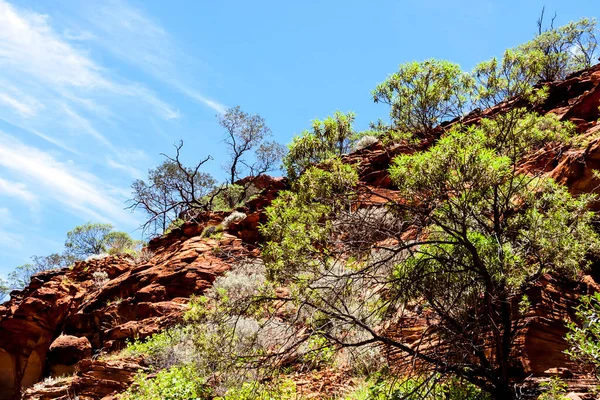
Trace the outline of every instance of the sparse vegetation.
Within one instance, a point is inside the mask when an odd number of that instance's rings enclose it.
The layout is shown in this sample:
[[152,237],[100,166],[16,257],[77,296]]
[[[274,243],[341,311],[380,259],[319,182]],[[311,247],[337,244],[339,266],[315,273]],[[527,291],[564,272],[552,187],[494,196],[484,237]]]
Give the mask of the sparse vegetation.
[[[210,156],[187,168],[180,159],[183,142],[176,146],[176,155],[149,172],[148,180],[134,182],[131,208],[141,208],[149,217],[144,226],[153,234],[169,233],[206,211],[231,211],[221,223],[205,226],[200,236],[211,252],[232,265],[231,270],[215,278],[211,288],[192,298],[180,323],[145,339],[130,341],[119,357],[143,357],[149,369],[139,373],[134,383],[122,396],[123,400],[160,399],[266,400],[303,398],[301,387],[294,379],[299,374],[338,369],[352,382],[361,382],[351,393],[327,393],[328,398],[351,400],[508,400],[520,398],[522,364],[517,364],[521,339],[532,314],[531,292],[546,274],[575,280],[600,253],[600,238],[591,206],[597,199],[593,194],[575,194],[546,175],[544,166],[524,172],[522,159],[551,143],[563,149],[572,143],[576,127],[556,116],[538,114],[549,93],[544,81],[560,78],[590,64],[597,48],[594,19],[583,19],[560,28],[543,29],[543,15],[535,39],[478,65],[469,73],[450,61],[430,60],[403,64],[371,93],[374,101],[390,105],[390,126],[379,120],[371,132],[354,131],[355,114],[337,112],[294,138],[282,160],[291,183],[288,190],[281,191],[265,210],[266,222],[258,227],[265,240],[259,250],[248,245],[243,257],[228,251],[225,232],[246,219],[244,203],[257,192],[255,178],[273,169],[285,153],[279,144],[265,140],[272,134],[262,117],[233,108],[218,116],[230,157],[225,166],[228,177],[222,185],[201,169]],[[17,268],[11,281],[25,285],[35,271],[85,258],[128,253],[136,266],[147,263],[154,255],[124,232],[114,232],[112,225],[87,223],[67,233],[66,256],[54,255]],[[568,355],[600,381],[600,293],[582,297],[576,321],[568,324]],[[384,155],[394,157],[385,175],[390,193],[376,194],[371,181],[361,182],[364,164],[349,165],[343,155],[352,150],[364,149],[377,144],[404,143]],[[552,379],[538,387],[539,399],[564,400],[567,387],[560,379]],[[92,272],[93,288],[99,291],[110,281],[106,270]],[[486,108],[475,120],[465,118],[467,110]],[[219,220],[224,213],[214,213],[201,222]],[[124,300],[117,297],[105,304],[118,306]]]
[[103,271],[96,271],[92,273],[92,276],[93,282],[95,290],[101,290],[106,284],[109,280],[109,278],[107,272]]

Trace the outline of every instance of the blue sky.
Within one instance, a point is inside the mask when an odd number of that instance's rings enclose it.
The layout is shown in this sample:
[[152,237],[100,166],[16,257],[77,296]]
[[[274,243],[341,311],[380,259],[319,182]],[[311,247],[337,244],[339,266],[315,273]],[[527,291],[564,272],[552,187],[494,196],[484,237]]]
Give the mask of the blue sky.
[[327,1],[101,1],[39,1],[0,0],[0,278],[32,256],[61,251],[66,231],[88,221],[107,221],[139,238],[137,228],[143,218],[124,209],[132,180],[144,177],[147,170],[161,162],[160,152],[171,152],[174,141],[185,140],[183,159],[190,163],[211,154],[215,159],[206,169],[219,178],[225,178],[221,167],[225,157],[221,133],[214,114],[239,104],[246,112],[262,114],[279,142],[288,143],[294,135],[309,127],[311,119],[324,117],[337,110],[357,112],[357,128],[366,128],[369,121],[387,117],[386,106],[373,104],[369,92],[402,62],[430,58],[454,60],[466,69],[534,36],[535,22],[544,3],[549,13],[558,12],[557,25],[585,16],[598,17],[600,6],[596,0],[552,1],[435,1],[431,0]]

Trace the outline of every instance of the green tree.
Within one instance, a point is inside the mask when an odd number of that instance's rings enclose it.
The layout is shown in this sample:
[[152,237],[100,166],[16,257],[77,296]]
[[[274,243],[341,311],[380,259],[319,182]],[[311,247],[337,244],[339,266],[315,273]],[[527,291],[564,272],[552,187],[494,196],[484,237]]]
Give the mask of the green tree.
[[132,239],[130,235],[125,232],[119,231],[114,231],[107,234],[104,239],[108,253],[108,254],[113,255],[133,253],[143,244],[139,241]]
[[543,81],[551,81],[564,78],[571,73],[590,67],[594,63],[598,44],[596,36],[598,32],[596,28],[597,22],[595,18],[583,18],[577,21],[572,21],[565,25],[557,28],[553,27],[554,17],[549,28],[543,29],[544,9],[538,23],[538,33],[534,39],[520,46],[520,50],[526,53],[533,52],[540,52],[543,56],[542,67],[537,76]]
[[264,119],[259,115],[250,115],[242,111],[240,107],[236,106],[227,110],[224,114],[217,115],[220,124],[225,130],[225,141],[230,157],[226,164],[225,168],[229,175],[228,184],[232,185],[245,176],[256,177],[271,171],[276,168],[284,153],[284,147],[276,142],[265,140],[273,134]]
[[336,111],[333,116],[329,116],[323,120],[315,119],[312,123],[312,131],[307,130],[295,137],[289,146],[289,150],[283,161],[288,176],[293,179],[297,178],[308,167],[334,157],[339,156],[350,151],[353,141],[357,139],[357,135],[352,126],[356,115],[352,112],[344,113]]
[[4,297],[9,294],[12,290],[17,290],[21,289],[29,284],[33,275],[40,272],[53,269],[57,269],[67,267],[77,260],[74,257],[68,254],[59,254],[55,253],[48,256],[32,256],[31,258],[32,262],[21,265],[17,267],[7,275],[7,280],[0,279],[0,294]]
[[92,255],[98,255],[107,252],[106,237],[113,229],[113,225],[106,223],[93,223],[89,222],[85,224],[77,227],[67,233],[67,238],[65,242],[66,252],[79,259],[84,259]]
[[138,244],[127,233],[115,231],[113,225],[108,223],[93,223],[89,222],[77,227],[67,233],[67,237],[65,244],[66,254],[75,259],[81,260],[93,255],[110,254],[120,254],[132,249]]
[[418,137],[429,136],[440,123],[461,116],[468,99],[472,82],[468,74],[462,72],[459,66],[450,62],[430,59],[422,62],[413,62],[402,64],[397,72],[389,76],[386,81],[378,85],[373,92],[373,100],[377,103],[381,102],[390,105],[390,116],[393,129],[411,133]]
[[200,170],[202,166],[211,159],[210,155],[191,167],[186,166],[181,162],[180,157],[183,141],[175,146],[176,150],[175,157],[165,156],[165,161],[157,167],[149,170],[147,181],[137,180],[131,185],[133,198],[129,202],[129,208],[133,210],[140,209],[145,212],[148,218],[142,227],[152,235],[164,233],[172,223],[180,218],[184,212],[192,213],[196,209],[207,210],[209,206],[206,199],[207,195],[215,190],[215,181],[211,175]]
[[[292,289],[288,301],[305,310],[297,313],[314,316],[306,323],[334,345],[354,347],[379,342],[418,360],[424,370],[458,376],[480,387],[497,399],[516,398],[511,382],[515,368],[514,341],[524,326],[522,311],[527,302],[526,293],[543,273],[556,273],[573,277],[585,264],[586,253],[598,250],[598,237],[591,225],[592,213],[587,209],[594,196],[572,197],[565,188],[546,178],[518,173],[515,164],[526,152],[537,148],[549,140],[565,140],[571,131],[552,118],[519,112],[518,123],[506,124],[485,119],[479,127],[456,126],[428,150],[398,157],[389,171],[403,201],[389,201],[385,208],[360,210],[360,191],[341,173],[341,167],[323,171],[309,169],[298,183],[294,193],[286,193],[268,209],[264,234],[270,239],[262,252],[272,276]],[[400,326],[416,303],[427,312],[427,324],[418,339],[406,340],[391,331],[378,329],[385,317],[387,326]]]

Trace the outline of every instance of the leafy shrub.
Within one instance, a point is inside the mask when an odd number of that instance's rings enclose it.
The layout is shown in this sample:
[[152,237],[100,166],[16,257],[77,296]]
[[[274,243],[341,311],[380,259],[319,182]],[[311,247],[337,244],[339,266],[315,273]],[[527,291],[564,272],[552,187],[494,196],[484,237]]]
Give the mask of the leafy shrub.
[[202,234],[201,232],[201,237],[212,237],[219,234],[223,232],[224,230],[223,224],[217,224],[219,225],[214,225],[208,226],[204,228]]
[[489,400],[488,396],[476,387],[468,383],[454,379],[446,380],[440,380],[438,376],[418,377],[402,379],[398,379],[382,374],[376,374],[375,379],[367,382],[344,399],[347,400]]
[[468,74],[462,72],[459,66],[450,62],[430,59],[422,62],[413,62],[402,64],[397,72],[389,76],[387,80],[377,86],[373,92],[373,100],[377,103],[381,102],[390,105],[390,116],[394,129],[405,132],[409,132],[418,137],[428,136],[439,123],[462,115],[463,108],[467,101],[471,89],[472,81]]
[[177,218],[171,222],[165,230],[164,229],[163,235],[166,235],[176,229],[182,226],[185,222],[185,220],[181,218]]
[[175,366],[159,371],[154,378],[150,379],[146,374],[138,374],[135,379],[134,384],[120,397],[124,400],[182,400],[197,399],[201,400],[213,398],[212,391],[205,381],[198,373],[194,365],[188,364],[189,365]]
[[581,325],[574,322],[570,322],[567,324],[569,331],[566,337],[570,347],[566,352],[570,357],[586,370],[593,372],[597,380],[600,381],[600,293],[597,292],[592,295],[584,296],[580,299],[581,303],[576,309],[576,316]]
[[338,111],[336,111],[332,117],[328,117],[322,121],[317,119],[313,121],[312,131],[305,131],[299,135],[293,138],[292,142],[289,146],[288,154],[283,159],[283,163],[289,177],[293,179],[297,178],[310,166],[346,153],[350,150],[355,134],[352,125],[355,119],[355,114],[351,112],[345,114]]
[[527,54],[538,52],[543,55],[541,68],[538,75],[541,80],[548,81],[562,79],[571,73],[591,66],[594,60],[595,53],[598,46],[596,24],[596,18],[583,18],[575,22],[570,22],[564,26],[556,28],[552,27],[542,32],[542,20],[538,21],[540,32],[534,39],[518,48]]
[[233,184],[227,184],[229,185],[224,185],[218,188],[212,193],[205,196],[204,201],[209,204],[209,208],[213,211],[229,211],[237,207],[242,205],[245,200],[245,194],[246,192],[244,186]]
[[549,380],[541,383],[540,382],[540,387],[543,393],[536,400],[569,400],[570,398],[566,396],[568,387],[560,378],[554,377]]
[[193,328],[181,326],[167,329],[142,340],[131,342],[128,345],[123,351],[123,355],[128,356],[143,356],[150,365],[159,369],[164,368],[168,368],[175,365],[190,364],[197,358],[195,353]]
[[296,390],[296,386],[294,382],[288,379],[283,379],[270,384],[251,382],[246,382],[239,388],[231,389],[222,397],[218,397],[214,400],[298,400],[299,398]]
[[324,337],[317,334],[317,335],[312,336],[300,350],[302,354],[302,359],[303,365],[309,368],[316,368],[331,364],[333,360],[335,352],[333,348]]

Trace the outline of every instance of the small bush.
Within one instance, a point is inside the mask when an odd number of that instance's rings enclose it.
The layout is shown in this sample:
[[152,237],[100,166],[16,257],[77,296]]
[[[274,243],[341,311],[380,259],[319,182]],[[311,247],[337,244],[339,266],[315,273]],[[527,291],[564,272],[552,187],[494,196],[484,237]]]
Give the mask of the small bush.
[[208,399],[212,398],[212,391],[205,381],[198,373],[194,365],[188,364],[189,365],[175,366],[158,372],[155,378],[151,379],[145,374],[138,374],[132,387],[121,396],[122,400],[160,400],[167,399],[171,400]]
[[99,290],[103,288],[109,280],[108,275],[105,271],[96,271],[92,273],[93,283],[96,290]]
[[237,223],[245,219],[247,216],[245,213],[234,211],[223,220],[222,224],[224,229],[228,229],[229,228],[231,224]]
[[215,400],[290,400],[296,400],[300,398],[297,393],[296,385],[291,379],[283,379],[271,384],[267,384],[254,382],[249,382],[245,383],[239,388],[231,389],[222,397],[217,397]]
[[147,263],[153,258],[155,254],[151,251],[146,248],[144,248],[141,250],[136,252],[132,255],[134,263],[137,265],[141,265]]
[[595,294],[581,297],[581,303],[576,309],[576,316],[581,325],[571,322],[567,324],[569,331],[566,337],[570,347],[565,353],[585,371],[593,373],[597,381],[600,381],[600,292]]
[[538,400],[569,400],[569,397],[566,396],[568,385],[559,379],[561,378],[553,377],[548,381],[540,383],[540,387],[543,392],[538,398]]
[[266,281],[264,266],[260,263],[247,263],[233,267],[232,271],[227,272],[224,276],[218,277],[215,281],[211,290],[213,292],[223,291],[227,295],[230,302],[237,302],[246,299],[250,299],[257,294]]
[[218,225],[207,226],[203,231],[201,235],[201,237],[205,238],[212,237],[217,234],[223,232],[224,228],[222,224],[218,224]]
[[163,233],[163,235],[166,235],[175,229],[176,229],[182,226],[185,222],[185,220],[180,218],[176,218],[178,219],[173,220],[167,228]]
[[194,361],[196,357],[193,336],[193,331],[191,327],[175,327],[156,334],[142,341],[136,341],[128,344],[127,348],[122,352],[126,356],[143,356],[151,366],[158,368],[168,368],[175,365],[182,364],[188,364]]
[[399,380],[395,378],[380,374],[378,374],[375,379],[367,382],[346,397],[345,400],[489,400],[489,396],[471,384],[455,379],[441,381],[438,376],[416,377]]

